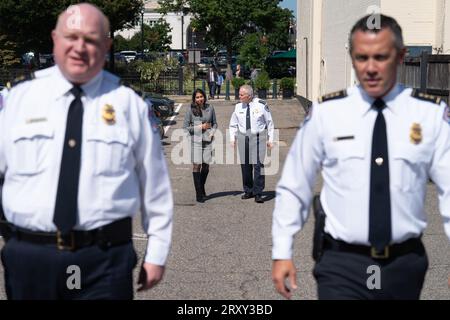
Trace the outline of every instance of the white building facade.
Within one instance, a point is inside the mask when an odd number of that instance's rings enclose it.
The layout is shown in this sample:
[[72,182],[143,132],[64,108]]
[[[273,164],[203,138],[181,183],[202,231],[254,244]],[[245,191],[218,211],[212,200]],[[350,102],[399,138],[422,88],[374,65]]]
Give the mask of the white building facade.
[[[162,18],[164,20],[170,25],[171,29],[172,42],[170,46],[170,50],[186,50],[187,46],[187,32],[192,16],[190,15],[184,15],[180,13],[169,13],[164,16],[160,13],[156,12],[160,7],[156,0],[146,0],[145,3],[145,9],[143,17],[144,23],[151,26],[155,23]],[[133,35],[141,30],[141,25],[139,21],[139,24],[134,28],[120,31],[115,34],[120,35],[127,39],[131,38]]]
[[298,0],[297,7],[298,22],[297,27],[297,94],[311,100],[315,100],[324,94],[342,89],[354,84],[356,80],[348,52],[348,38],[350,30],[357,20],[368,13],[379,12],[394,17],[402,27],[406,45],[411,47],[426,48],[434,54],[450,54],[450,0],[317,0]]

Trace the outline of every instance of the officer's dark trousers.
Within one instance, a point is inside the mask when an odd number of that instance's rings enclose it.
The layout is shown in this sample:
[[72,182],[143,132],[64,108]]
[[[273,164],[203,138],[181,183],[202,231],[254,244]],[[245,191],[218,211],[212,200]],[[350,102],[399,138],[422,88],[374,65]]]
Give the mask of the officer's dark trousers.
[[244,192],[250,194],[261,195],[262,192],[265,186],[265,177],[262,171],[264,168],[263,159],[265,152],[265,143],[264,139],[260,139],[260,135],[254,135],[252,136],[242,136],[238,137],[240,145],[240,150],[242,149],[241,145],[244,145],[244,157],[240,157],[245,159],[241,166],[243,185]]
[[[339,300],[343,299],[354,300],[389,300],[393,299],[410,300],[414,300],[419,299],[425,276],[428,265],[428,260],[425,250],[422,246],[413,252],[394,258],[385,260],[377,259],[375,260],[367,256],[354,253],[333,251],[329,250],[324,251],[323,256],[315,266],[313,273],[318,285],[318,297],[322,300]],[[379,266],[380,274],[379,290],[373,286],[376,275],[373,266]]]
[[[1,257],[5,272],[5,286],[8,299],[21,300],[90,299],[115,300],[133,299],[133,287],[132,272],[137,262],[136,255],[132,242],[125,244],[103,249],[96,245],[83,248],[73,252],[57,250],[56,245],[44,245],[31,243],[11,238],[5,245],[1,253]],[[76,288],[78,276],[80,289]]]

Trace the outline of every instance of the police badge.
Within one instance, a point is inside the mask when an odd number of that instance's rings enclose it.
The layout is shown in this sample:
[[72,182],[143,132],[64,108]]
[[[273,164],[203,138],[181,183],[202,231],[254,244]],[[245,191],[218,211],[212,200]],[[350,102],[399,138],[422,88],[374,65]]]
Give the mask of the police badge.
[[420,125],[421,124],[415,123],[414,122],[411,128],[410,138],[412,143],[416,145],[420,144],[422,141],[422,129]]
[[111,125],[115,124],[116,120],[115,115],[115,111],[112,105],[108,104],[105,104],[102,111],[102,117],[105,122],[110,125]]

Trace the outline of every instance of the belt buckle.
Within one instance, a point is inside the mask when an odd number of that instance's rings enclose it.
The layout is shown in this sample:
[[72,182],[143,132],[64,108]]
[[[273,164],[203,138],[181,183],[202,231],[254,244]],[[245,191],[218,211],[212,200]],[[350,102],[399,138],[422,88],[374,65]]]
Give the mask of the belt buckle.
[[56,235],[57,239],[57,248],[60,250],[74,251],[75,249],[75,239],[74,234],[72,231],[69,233],[70,237],[70,243],[71,244],[67,245],[65,240],[60,231],[57,231]]
[[389,257],[389,246],[385,246],[382,252],[383,253],[378,253],[375,247],[371,247],[371,257],[377,259],[388,259]]

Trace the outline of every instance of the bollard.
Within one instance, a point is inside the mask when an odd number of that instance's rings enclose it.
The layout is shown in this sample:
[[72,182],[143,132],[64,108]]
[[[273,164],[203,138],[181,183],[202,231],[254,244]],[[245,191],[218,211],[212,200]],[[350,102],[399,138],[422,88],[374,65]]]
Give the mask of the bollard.
[[278,80],[274,79],[273,84],[273,99],[277,99],[277,81]]
[[226,80],[226,91],[225,100],[230,100],[230,80]]

